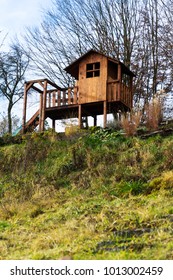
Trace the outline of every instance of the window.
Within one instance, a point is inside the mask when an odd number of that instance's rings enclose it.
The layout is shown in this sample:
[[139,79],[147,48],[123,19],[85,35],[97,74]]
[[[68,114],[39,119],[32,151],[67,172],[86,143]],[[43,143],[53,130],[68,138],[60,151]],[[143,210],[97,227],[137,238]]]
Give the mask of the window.
[[97,63],[91,63],[86,65],[86,78],[89,78],[96,77],[100,76],[100,62],[95,62]]

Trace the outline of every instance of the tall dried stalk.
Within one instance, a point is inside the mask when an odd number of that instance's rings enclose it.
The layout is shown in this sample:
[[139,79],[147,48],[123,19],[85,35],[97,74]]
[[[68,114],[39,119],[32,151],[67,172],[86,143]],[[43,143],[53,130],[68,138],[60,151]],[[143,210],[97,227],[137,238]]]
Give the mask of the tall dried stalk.
[[125,114],[122,118],[121,123],[122,127],[124,130],[127,136],[131,136],[135,135],[138,127],[140,123],[141,117],[142,116],[141,111],[137,111],[139,112],[133,112],[125,116]]
[[150,130],[154,130],[158,129],[159,124],[162,120],[163,104],[162,100],[160,98],[156,97],[157,98],[153,98],[153,100],[145,107],[146,117],[146,127]]

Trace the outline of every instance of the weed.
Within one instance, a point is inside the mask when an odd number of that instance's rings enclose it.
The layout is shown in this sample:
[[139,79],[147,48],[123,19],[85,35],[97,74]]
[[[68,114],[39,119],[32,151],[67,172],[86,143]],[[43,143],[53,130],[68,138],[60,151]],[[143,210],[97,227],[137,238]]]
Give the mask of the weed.
[[7,221],[0,221],[0,231],[2,231],[7,228],[11,226],[10,225]]

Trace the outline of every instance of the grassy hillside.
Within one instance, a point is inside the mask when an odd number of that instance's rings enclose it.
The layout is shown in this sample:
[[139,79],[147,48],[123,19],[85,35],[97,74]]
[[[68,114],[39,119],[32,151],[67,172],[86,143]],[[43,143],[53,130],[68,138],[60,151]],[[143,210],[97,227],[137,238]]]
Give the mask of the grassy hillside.
[[4,145],[0,147],[0,259],[58,259],[68,255],[74,259],[173,259],[173,253],[173,135],[165,137],[155,136],[143,140],[136,137],[127,138],[118,133],[99,129],[82,132],[66,137],[48,132],[24,137],[21,143]]

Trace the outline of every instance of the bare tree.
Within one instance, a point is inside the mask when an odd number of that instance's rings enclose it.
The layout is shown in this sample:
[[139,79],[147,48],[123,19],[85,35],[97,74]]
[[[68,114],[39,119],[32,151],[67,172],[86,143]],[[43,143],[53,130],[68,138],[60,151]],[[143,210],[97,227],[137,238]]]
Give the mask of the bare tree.
[[8,102],[7,117],[8,115],[8,132],[11,133],[12,131],[12,114],[11,114],[13,106],[23,97],[23,88],[24,76],[29,64],[29,59],[23,52],[19,46],[15,45],[14,44],[11,48],[9,52],[6,52],[0,53],[0,94],[1,98],[4,97]]
[[107,55],[118,59],[125,63],[136,74],[135,87],[134,86],[135,96],[134,100],[137,104],[143,99],[145,104],[163,85],[166,91],[170,91],[171,79],[171,69],[168,74],[168,68],[172,69],[170,55],[172,51],[172,18],[172,11],[170,7],[172,0],[140,0],[72,0],[54,0],[52,7],[46,14],[40,28],[28,29],[27,33],[25,37],[32,60],[40,71],[56,82],[66,86],[72,82],[70,77],[63,71],[63,68],[91,48],[98,50]]
[[[2,114],[0,114],[0,136],[2,136],[6,134],[7,132],[8,134],[8,116],[4,113]],[[13,132],[17,129],[20,122],[20,118],[19,120],[18,116],[14,115],[13,117],[12,115],[12,124]]]
[[56,0],[53,7],[47,13],[44,21],[41,26],[41,28],[29,29],[25,37],[31,57],[31,58],[40,70],[50,78],[57,81],[57,80],[66,85],[70,82],[69,78],[62,69],[67,65],[91,48],[98,50],[106,54],[122,60],[127,66],[131,66],[131,58],[133,50],[139,18],[137,11],[139,5],[137,0],[124,1],[124,0],[117,1],[111,0],[94,0],[96,1],[86,0],[83,1],[79,0]]

